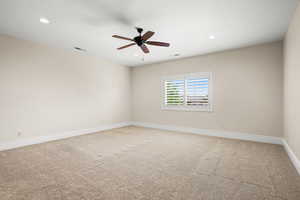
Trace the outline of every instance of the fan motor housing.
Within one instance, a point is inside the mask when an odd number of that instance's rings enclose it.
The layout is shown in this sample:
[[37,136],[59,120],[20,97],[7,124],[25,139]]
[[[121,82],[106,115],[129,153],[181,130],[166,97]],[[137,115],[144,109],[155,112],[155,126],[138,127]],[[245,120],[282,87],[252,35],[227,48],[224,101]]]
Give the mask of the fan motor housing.
[[143,41],[141,36],[138,36],[134,38],[134,40],[138,46],[142,46],[144,43],[144,41]]

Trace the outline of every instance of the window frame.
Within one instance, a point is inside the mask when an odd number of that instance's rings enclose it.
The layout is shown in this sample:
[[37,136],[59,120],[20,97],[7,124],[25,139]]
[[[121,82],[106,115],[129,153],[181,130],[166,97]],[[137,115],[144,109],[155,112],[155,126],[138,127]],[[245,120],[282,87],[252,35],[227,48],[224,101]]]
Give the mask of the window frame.
[[[207,112],[213,112],[213,73],[211,72],[199,72],[195,73],[192,73],[177,75],[170,76],[166,76],[162,77],[161,82],[161,109],[163,110],[184,111]],[[208,78],[208,105],[192,106],[190,106],[186,105],[186,101],[187,79],[191,79],[192,78]],[[169,81],[172,80],[184,80],[185,84],[184,97],[184,105],[166,105],[165,101],[166,101],[165,85],[165,81]]]

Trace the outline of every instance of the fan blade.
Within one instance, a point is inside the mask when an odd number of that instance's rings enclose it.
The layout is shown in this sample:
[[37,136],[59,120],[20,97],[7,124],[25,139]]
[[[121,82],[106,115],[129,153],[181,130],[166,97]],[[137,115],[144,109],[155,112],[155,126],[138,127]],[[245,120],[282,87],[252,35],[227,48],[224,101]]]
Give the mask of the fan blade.
[[142,37],[142,40],[146,41],[147,40],[152,37],[155,33],[151,31],[146,32]]
[[146,45],[142,44],[144,45],[140,46],[140,47],[144,53],[149,53],[150,52]]
[[168,43],[154,41],[147,41],[146,44],[157,46],[169,47],[171,45]]
[[126,37],[115,35],[111,36],[115,38],[122,39],[132,41],[134,40],[131,39]]
[[132,46],[136,44],[137,43],[130,43],[130,44],[117,48],[119,50]]

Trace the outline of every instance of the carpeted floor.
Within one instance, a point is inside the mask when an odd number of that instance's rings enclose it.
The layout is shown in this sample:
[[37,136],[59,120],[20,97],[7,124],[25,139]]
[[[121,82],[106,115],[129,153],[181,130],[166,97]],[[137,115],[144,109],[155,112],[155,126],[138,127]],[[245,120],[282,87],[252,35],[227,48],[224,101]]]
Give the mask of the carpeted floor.
[[300,178],[288,158],[282,146],[201,136],[184,133],[179,133],[135,127],[126,127],[119,129],[52,142],[8,151],[0,152],[0,200],[117,200],[121,199],[126,200],[223,200],[300,200]]

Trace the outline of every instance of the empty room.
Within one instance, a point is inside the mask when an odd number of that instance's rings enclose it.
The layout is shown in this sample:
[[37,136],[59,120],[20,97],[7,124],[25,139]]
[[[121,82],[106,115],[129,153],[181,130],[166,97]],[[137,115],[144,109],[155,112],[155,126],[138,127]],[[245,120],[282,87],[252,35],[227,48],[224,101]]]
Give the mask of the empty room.
[[0,0],[0,200],[300,200],[300,0],[294,0],[126,0]]

